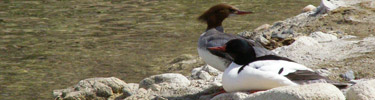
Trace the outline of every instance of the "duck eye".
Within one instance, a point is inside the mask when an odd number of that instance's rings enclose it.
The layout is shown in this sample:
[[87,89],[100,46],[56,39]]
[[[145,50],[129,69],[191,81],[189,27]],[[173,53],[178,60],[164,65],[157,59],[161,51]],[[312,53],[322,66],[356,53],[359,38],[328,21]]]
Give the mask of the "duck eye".
[[232,13],[233,13],[237,10],[231,9],[228,10]]

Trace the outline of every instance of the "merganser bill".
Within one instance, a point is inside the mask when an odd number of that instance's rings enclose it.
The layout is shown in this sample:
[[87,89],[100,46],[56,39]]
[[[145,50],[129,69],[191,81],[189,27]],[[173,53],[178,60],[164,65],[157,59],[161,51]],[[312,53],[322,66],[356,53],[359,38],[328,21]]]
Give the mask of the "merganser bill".
[[[232,39],[246,39],[242,37],[237,35],[236,35],[224,33],[224,28],[223,30],[222,24],[223,20],[231,16],[237,15],[241,15],[250,14],[253,12],[247,12],[238,10],[238,9],[226,4],[219,4],[212,7],[200,16],[198,19],[202,21],[207,23],[207,28],[205,32],[201,35],[198,41],[198,53],[201,58],[209,65],[221,71],[224,71],[229,65],[232,61],[232,59],[227,53],[219,51],[212,51],[207,49],[207,48],[212,47],[222,46],[227,42]],[[252,45],[255,50],[256,56],[260,56],[274,54],[274,53],[266,49],[260,44],[252,40],[248,40]]]
[[331,83],[340,88],[344,88],[349,84],[337,83],[332,81],[327,78],[322,76],[315,72],[311,69],[301,64],[299,64],[287,58],[274,55],[268,55],[260,57],[255,57],[254,49],[253,49],[251,44],[247,40],[239,39],[235,39],[229,41],[226,45],[218,47],[209,47],[210,50],[226,52],[235,60],[230,65],[225,71],[223,75],[222,81],[223,87],[226,92],[242,91],[247,90],[245,91],[251,90],[256,91],[269,89],[282,86],[290,86],[304,84],[320,82]]

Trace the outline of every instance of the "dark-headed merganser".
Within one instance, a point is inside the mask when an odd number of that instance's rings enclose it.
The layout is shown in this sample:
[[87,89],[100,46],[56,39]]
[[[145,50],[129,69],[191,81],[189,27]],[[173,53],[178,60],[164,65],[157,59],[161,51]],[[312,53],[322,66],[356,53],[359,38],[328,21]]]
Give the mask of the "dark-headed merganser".
[[[200,37],[198,41],[198,52],[200,57],[209,65],[219,70],[224,71],[232,61],[232,59],[227,53],[219,51],[211,51],[206,48],[211,47],[223,46],[226,42],[227,42],[232,39],[238,39],[236,38],[245,39],[243,37],[236,35],[224,33],[224,30],[222,26],[221,26],[224,19],[230,16],[239,15],[251,14],[253,12],[247,12],[238,10],[238,9],[226,4],[220,4],[212,7],[199,17],[198,19],[207,23],[207,27],[206,32],[203,33]],[[248,40],[251,44],[255,50],[256,56],[261,56],[265,55],[274,54],[274,53],[266,49],[261,45],[252,40]]]
[[339,83],[335,83],[327,78],[320,75],[315,72],[311,69],[301,64],[299,64],[287,58],[274,55],[268,55],[259,57],[255,57],[253,46],[246,40],[240,39],[235,39],[229,41],[226,45],[218,47],[211,47],[208,49],[215,51],[219,51],[226,52],[235,60],[230,65],[225,71],[223,75],[222,82],[224,90],[228,92],[248,90],[252,90],[256,91],[269,89],[282,86],[288,86],[320,82],[331,83],[340,88],[344,88],[349,84]]

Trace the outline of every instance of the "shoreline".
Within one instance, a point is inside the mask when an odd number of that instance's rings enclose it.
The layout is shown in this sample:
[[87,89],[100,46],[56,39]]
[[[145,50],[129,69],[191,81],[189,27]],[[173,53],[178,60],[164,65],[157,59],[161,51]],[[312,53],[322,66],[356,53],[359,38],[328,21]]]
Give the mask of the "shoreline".
[[[375,37],[371,36],[371,30],[367,33],[361,34],[367,34],[366,38],[357,38],[353,30],[345,28],[358,28],[352,27],[362,23],[374,25],[369,27],[375,27],[375,22],[370,19],[361,19],[350,16],[361,12],[363,16],[375,19],[375,16],[367,13],[374,13],[375,6],[373,5],[366,8],[364,3],[344,3],[332,2],[340,7],[333,10],[326,10],[330,8],[323,6],[317,8],[328,13],[309,16],[320,10],[314,11],[306,12],[285,20],[276,22],[271,26],[260,31],[248,32],[241,32],[239,34],[255,40],[267,46],[274,46],[273,51],[282,56],[290,58],[328,76],[335,80],[345,81],[338,74],[351,70],[355,71],[355,78],[346,81],[358,83],[343,92],[329,84],[322,83],[292,87],[281,87],[254,94],[248,94],[244,92],[225,93],[214,97],[212,96],[220,89],[222,72],[221,72],[209,66],[204,66],[192,69],[191,77],[176,73],[169,73],[154,75],[144,79],[139,83],[127,83],[115,77],[105,78],[93,78],[82,80],[76,85],[67,89],[53,90],[54,99],[125,99],[129,100],[138,99],[158,99],[162,100],[171,99],[216,99],[268,99],[280,97],[279,95],[284,95],[285,99],[289,98],[298,98],[296,100],[317,98],[322,99],[337,99],[342,100],[346,99],[355,100],[353,99],[361,100],[362,98],[357,94],[370,94],[364,92],[363,87],[375,88],[367,84],[375,84],[375,81],[370,79],[375,77],[372,71],[364,70],[367,68],[372,68],[370,62],[375,60],[375,44],[371,41],[375,41]],[[200,58],[192,57],[190,59],[186,59],[175,62],[182,66],[191,66],[199,62]],[[329,27],[328,24],[333,26],[340,22],[339,17],[345,22],[335,27]],[[283,45],[285,40],[293,40],[292,43]],[[356,66],[367,62],[367,66]],[[300,93],[293,93],[290,91],[299,91]],[[344,14],[348,15],[343,17],[338,15]],[[375,4],[374,0],[369,4]],[[348,59],[354,59],[354,61],[346,60]],[[322,95],[311,95],[318,93]],[[369,57],[362,59],[363,56]],[[358,63],[355,61],[364,61]],[[315,89],[312,87],[321,87]],[[291,93],[294,95],[286,95]],[[190,61],[195,60],[195,62]]]

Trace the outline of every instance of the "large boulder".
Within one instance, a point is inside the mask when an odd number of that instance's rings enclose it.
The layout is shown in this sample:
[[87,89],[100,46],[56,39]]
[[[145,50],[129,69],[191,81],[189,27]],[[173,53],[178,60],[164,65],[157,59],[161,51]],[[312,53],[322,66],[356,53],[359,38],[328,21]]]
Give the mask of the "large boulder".
[[347,92],[346,93],[346,98],[349,100],[375,100],[375,79],[373,80],[372,80],[360,82],[356,84],[349,88]]
[[85,99],[95,99],[93,98],[107,99],[111,97],[116,94],[120,94],[122,93],[122,89],[126,86],[126,83],[123,81],[117,78],[113,77],[108,77],[110,78],[91,78],[83,80],[81,80],[78,84],[73,87],[65,89],[58,90],[54,90],[53,93],[55,99],[58,100],[64,99],[65,100]]
[[226,93],[215,96],[212,100],[345,100],[345,97],[341,91],[333,85],[325,83],[317,83],[313,84],[296,86],[288,86],[276,88],[270,90],[249,94],[242,92]]

